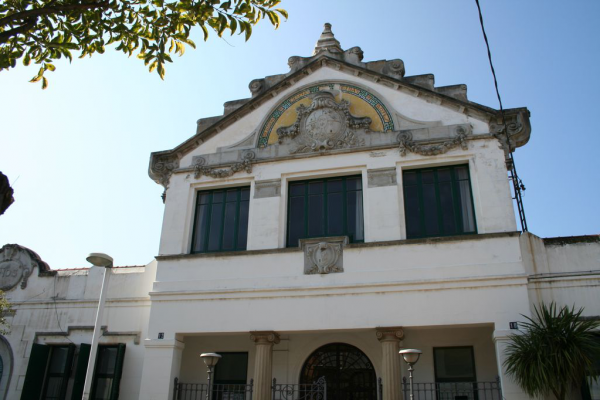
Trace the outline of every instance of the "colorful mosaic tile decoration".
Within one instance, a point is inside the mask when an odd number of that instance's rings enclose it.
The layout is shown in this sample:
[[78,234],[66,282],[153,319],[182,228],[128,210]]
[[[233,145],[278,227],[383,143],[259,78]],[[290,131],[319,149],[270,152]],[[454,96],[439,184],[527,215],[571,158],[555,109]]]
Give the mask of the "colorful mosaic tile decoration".
[[327,83],[306,88],[301,91],[294,94],[282,102],[271,114],[261,129],[257,147],[262,148],[267,146],[271,133],[278,120],[283,114],[287,110],[299,101],[309,96],[310,94],[325,90],[332,90],[337,89],[343,92],[357,97],[368,103],[376,112],[381,120],[383,127],[383,132],[394,131],[394,124],[390,113],[378,97],[367,91],[361,88],[347,84]]

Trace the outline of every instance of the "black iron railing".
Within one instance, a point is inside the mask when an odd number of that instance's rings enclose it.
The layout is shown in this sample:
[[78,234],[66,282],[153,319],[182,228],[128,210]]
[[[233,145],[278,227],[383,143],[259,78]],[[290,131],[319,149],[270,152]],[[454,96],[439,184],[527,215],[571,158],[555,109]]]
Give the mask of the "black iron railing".
[[[212,400],[251,400],[253,392],[253,380],[251,380],[249,384],[216,384],[212,385]],[[178,378],[175,378],[174,383],[173,396],[173,400],[206,400],[210,389],[208,384],[182,383],[178,381]]]
[[277,383],[276,379],[273,379],[272,392],[272,400],[327,400],[327,392],[326,381],[324,377],[322,377],[312,384],[281,384]]
[[[414,400],[502,400],[501,388],[499,382],[459,382],[437,383],[413,383]],[[410,399],[410,385],[404,377],[402,386],[405,399]]]

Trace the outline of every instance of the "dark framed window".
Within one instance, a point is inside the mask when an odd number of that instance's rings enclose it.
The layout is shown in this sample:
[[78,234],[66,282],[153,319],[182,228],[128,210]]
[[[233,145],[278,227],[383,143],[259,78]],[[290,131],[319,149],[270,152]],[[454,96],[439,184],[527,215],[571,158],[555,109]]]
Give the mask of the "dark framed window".
[[198,192],[197,196],[192,241],[192,253],[245,250],[247,243],[248,220],[250,187],[241,187]]
[[413,170],[403,170],[403,184],[406,226],[407,238],[414,238],[468,234],[477,234],[468,165],[463,165]]
[[126,346],[122,343],[117,345],[104,346],[99,346],[98,349],[91,391],[90,399],[95,400],[117,400],[119,396],[119,389]]
[[442,347],[434,348],[434,360],[435,378],[437,383],[458,382],[476,382],[476,373],[473,347],[468,346],[462,347]]
[[214,378],[214,384],[246,384],[247,380],[248,352],[220,352],[221,358],[215,367]]
[[303,181],[295,181],[289,183],[288,202],[287,247],[295,247],[299,245],[298,239],[317,237],[338,236],[348,236],[351,242],[364,242],[364,226],[362,188],[362,181],[360,175],[350,177],[340,177]]
[[33,344],[25,379],[21,399],[62,400],[66,399],[67,388],[72,366],[75,349],[75,345],[49,345]]

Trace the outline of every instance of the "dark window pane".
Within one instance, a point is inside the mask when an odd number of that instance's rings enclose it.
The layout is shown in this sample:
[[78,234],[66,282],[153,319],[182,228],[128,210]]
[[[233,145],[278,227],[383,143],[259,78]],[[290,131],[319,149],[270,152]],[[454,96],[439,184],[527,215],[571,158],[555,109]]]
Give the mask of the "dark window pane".
[[250,194],[250,189],[248,188],[244,188],[240,190],[241,194],[240,200],[245,201],[245,200],[249,200]]
[[110,394],[112,385],[113,377],[104,377],[102,378],[96,378],[96,386],[95,393],[93,399],[96,400],[110,400]]
[[[322,194],[320,195],[315,195],[309,196],[309,207],[308,236],[316,236],[324,234],[324,202],[323,204],[324,198]],[[310,185],[309,190],[310,192]]]
[[451,181],[451,173],[450,169],[440,169],[437,171],[438,177],[438,182],[447,182]]
[[476,233],[476,224],[470,187],[468,166],[451,166],[432,169],[409,171],[403,171],[406,230],[408,238],[417,237],[471,233]]
[[322,181],[319,181],[315,182],[310,182],[309,185],[309,195],[323,193],[323,187],[324,185]]
[[434,182],[434,173],[432,170],[428,170],[426,171],[422,171],[421,174],[421,178],[422,184],[433,184]]
[[[330,193],[328,195],[327,214],[327,235],[341,235],[344,233],[343,220],[343,210],[344,212],[343,203],[343,193]],[[341,181],[340,184],[341,187]]]
[[454,202],[452,190],[452,182],[441,182],[439,185],[440,202],[442,218],[442,225],[444,234],[452,234],[457,232],[456,225],[455,213],[454,208]]
[[54,399],[58,400],[60,397],[60,393],[63,383],[63,377],[49,377],[46,384],[46,388],[45,395],[43,398],[45,400],[54,400]]
[[305,221],[305,212],[304,208],[305,200],[303,197],[297,197],[295,198],[291,198],[290,203],[289,217],[288,236],[288,245],[293,247],[298,246],[298,239],[305,237],[305,229],[304,225]]
[[193,246],[193,251],[197,252],[204,251],[204,245],[206,237],[206,232],[208,221],[208,217],[209,205],[201,205],[197,207],[196,218],[194,230],[195,234]]
[[304,196],[305,194],[305,186],[307,186],[303,183],[297,184],[299,183],[295,183],[290,185],[290,196]]
[[421,236],[422,234],[421,230],[420,213],[418,190],[418,186],[410,186],[405,188],[404,192],[405,198],[405,217],[406,221],[407,237],[411,238],[412,237]]
[[416,185],[417,183],[417,173],[415,172],[404,172],[403,175],[403,183],[405,186],[408,185]]
[[209,193],[199,193],[198,196],[198,204],[207,204],[209,201]]
[[337,180],[331,180],[327,182],[327,191],[328,193],[335,192],[341,192],[343,187],[341,178]]
[[439,234],[438,219],[438,214],[436,198],[436,189],[434,185],[430,184],[424,185],[422,189],[423,191],[424,216],[425,218],[425,233],[428,235],[435,235]]
[[208,251],[215,251],[220,249],[220,242],[223,225],[222,224],[222,219],[223,203],[213,204],[211,210],[210,222],[210,226],[208,236]]
[[358,190],[362,189],[362,182],[360,177],[356,177],[354,178],[350,178],[346,179],[346,182],[347,190]]
[[[223,235],[222,250],[230,250],[234,249],[235,232],[236,226],[235,220],[238,207],[237,202],[227,202],[225,208],[225,213],[223,229]],[[229,198],[229,192],[228,195]],[[236,195],[237,198],[237,192]]]
[[245,384],[247,380],[248,353],[220,353],[222,357],[219,361],[215,368],[215,384]]
[[222,191],[215,191],[217,192],[213,192],[213,196],[212,201],[214,203],[218,203],[223,202],[224,194],[224,192]]
[[239,190],[235,189],[233,190],[228,190],[226,196],[226,201],[229,202],[236,202],[238,197],[238,194]]
[[434,348],[434,362],[437,381],[457,381],[455,382],[475,381],[475,368],[473,360],[473,348],[469,347],[457,347],[453,348]]
[[68,347],[63,347],[53,346],[51,354],[51,359],[49,368],[48,373],[62,373],[64,369],[67,358],[68,352]]
[[460,166],[462,167],[457,167],[455,168],[455,172],[457,176],[457,179],[462,180],[469,179],[469,177],[468,168],[465,166]]
[[240,204],[239,218],[238,239],[237,245],[236,249],[241,250],[245,250],[247,246],[248,217],[249,211],[249,201],[242,201]]
[[118,349],[115,347],[100,347],[99,351],[100,355],[100,359],[97,368],[97,373],[104,374],[113,374],[116,362],[117,353]]

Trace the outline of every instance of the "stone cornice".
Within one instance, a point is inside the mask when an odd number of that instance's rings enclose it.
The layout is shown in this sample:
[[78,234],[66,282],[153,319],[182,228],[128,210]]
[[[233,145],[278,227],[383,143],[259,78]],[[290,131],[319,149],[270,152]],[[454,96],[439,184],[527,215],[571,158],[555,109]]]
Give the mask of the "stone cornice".
[[[150,159],[149,174],[151,178],[166,188],[174,165],[178,164],[178,160],[198,146],[247,114],[252,112],[265,102],[270,100],[282,91],[292,86],[305,77],[320,68],[327,66],[357,76],[361,76],[388,87],[414,95],[424,99],[472,116],[478,117],[491,123],[498,123],[501,119],[499,111],[473,102],[461,100],[409,82],[404,78],[394,78],[388,75],[330,57],[327,51],[312,57],[311,61],[298,70],[289,74],[283,79],[230,113],[217,120],[205,129],[171,150],[156,152],[152,153]],[[520,116],[522,128],[519,136],[513,139],[512,148],[520,147],[528,141],[530,133],[529,113],[526,108],[504,110],[507,116],[516,115]]]

